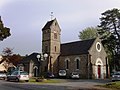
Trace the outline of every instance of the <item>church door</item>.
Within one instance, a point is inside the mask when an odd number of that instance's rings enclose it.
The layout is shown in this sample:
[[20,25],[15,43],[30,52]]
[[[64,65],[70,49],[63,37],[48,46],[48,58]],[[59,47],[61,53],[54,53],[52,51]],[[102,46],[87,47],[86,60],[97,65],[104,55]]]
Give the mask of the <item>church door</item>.
[[101,78],[101,65],[98,65],[98,78]]
[[38,71],[36,67],[34,70],[34,77],[35,77],[39,76],[36,74],[38,74],[37,70]]

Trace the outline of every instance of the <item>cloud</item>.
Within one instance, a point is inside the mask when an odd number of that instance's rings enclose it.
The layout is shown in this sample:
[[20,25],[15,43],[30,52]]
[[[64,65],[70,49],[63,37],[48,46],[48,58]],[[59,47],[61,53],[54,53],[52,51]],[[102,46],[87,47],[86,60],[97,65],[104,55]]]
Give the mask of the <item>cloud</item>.
[[6,3],[6,1],[4,0],[0,0],[0,7],[1,9],[3,5],[4,6]]
[[[12,33],[10,37],[3,41],[0,48],[7,46],[14,47],[16,52],[24,54],[25,53],[31,52],[37,50],[35,51],[39,51],[41,47],[41,30],[42,28],[49,19],[50,21],[50,12],[54,12],[54,17],[57,18],[57,19],[62,31],[61,37],[61,41],[64,42],[77,40],[78,38],[79,31],[87,27],[92,26],[98,25],[99,21],[100,16],[101,18],[101,13],[109,9],[115,8],[119,8],[120,4],[120,0],[0,0],[0,15],[1,15],[5,25],[6,26],[10,27]],[[29,48],[29,52],[28,50]]]
[[0,9],[1,9],[6,5],[12,2],[13,1],[15,0],[0,0]]

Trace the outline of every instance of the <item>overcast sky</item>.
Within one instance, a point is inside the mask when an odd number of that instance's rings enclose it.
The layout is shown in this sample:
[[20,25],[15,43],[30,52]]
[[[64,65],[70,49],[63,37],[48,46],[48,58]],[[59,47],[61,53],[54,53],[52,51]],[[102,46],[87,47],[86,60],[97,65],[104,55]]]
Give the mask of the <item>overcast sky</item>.
[[11,30],[11,36],[4,40],[5,41],[0,42],[0,53],[2,53],[3,48],[7,47],[12,48],[14,48],[13,51],[15,54],[19,54],[23,55],[30,54],[34,52],[41,52],[41,38],[42,40],[41,30],[47,21],[51,20],[50,13],[53,12],[54,18],[56,18],[57,19],[62,31],[61,32],[61,42],[63,43],[79,40],[78,36],[79,32],[87,27],[94,27],[98,25],[99,25],[100,21],[99,18],[101,17],[101,13],[102,13],[107,10],[111,9],[116,8],[120,9],[120,0],[0,0],[0,15],[2,18],[2,20],[6,27],[9,27]]

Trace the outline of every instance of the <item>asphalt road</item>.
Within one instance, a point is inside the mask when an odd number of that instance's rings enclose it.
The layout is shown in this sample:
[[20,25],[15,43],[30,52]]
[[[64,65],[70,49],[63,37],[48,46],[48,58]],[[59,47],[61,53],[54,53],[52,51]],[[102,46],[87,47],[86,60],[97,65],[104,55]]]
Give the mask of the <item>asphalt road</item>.
[[5,82],[7,81],[0,80],[0,90],[23,90],[23,89],[12,87],[6,86],[9,84]]
[[38,84],[31,83],[33,84],[29,83],[23,83],[19,82],[21,83],[17,82],[9,82],[2,80],[0,80],[0,90],[70,90],[66,88],[68,87],[64,86],[60,86],[54,85],[56,86],[51,85],[47,85],[41,84],[42,85]]
[[100,87],[96,87],[96,85],[99,85],[104,84],[110,82],[110,80],[66,80],[62,79],[64,80],[60,80],[64,82],[62,83],[50,83],[40,84],[28,83],[30,82],[26,83],[13,82],[9,82],[2,80],[0,80],[0,90],[11,90],[9,89],[14,90],[108,90]]

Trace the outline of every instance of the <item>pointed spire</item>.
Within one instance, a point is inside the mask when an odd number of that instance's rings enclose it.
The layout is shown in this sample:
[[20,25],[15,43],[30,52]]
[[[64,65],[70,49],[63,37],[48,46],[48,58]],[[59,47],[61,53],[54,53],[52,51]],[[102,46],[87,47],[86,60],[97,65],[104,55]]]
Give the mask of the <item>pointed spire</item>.
[[2,23],[1,17],[0,15],[0,28],[4,28],[3,21]]
[[0,17],[0,26],[2,24],[1,15]]
[[1,15],[0,17],[0,21],[3,21],[1,19]]

